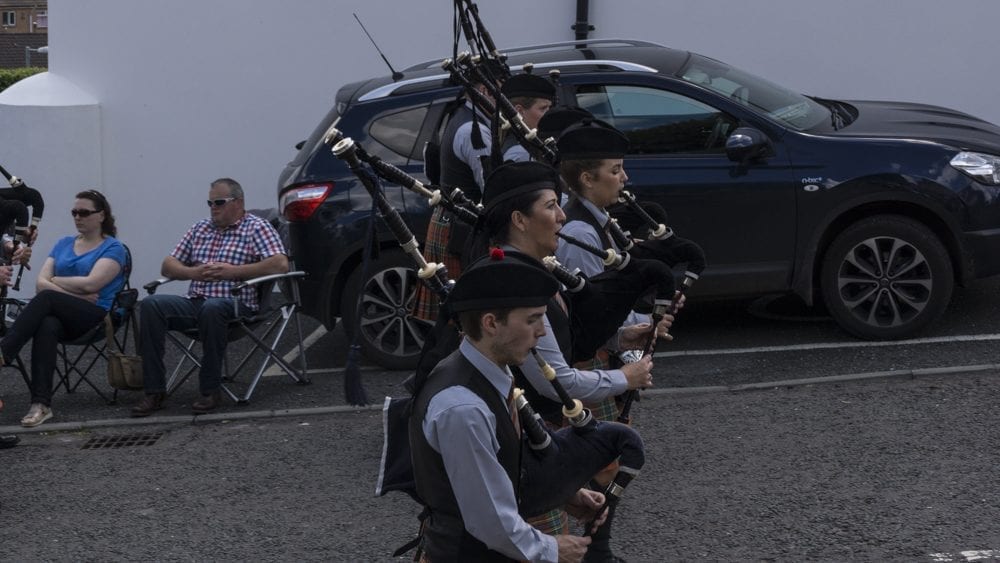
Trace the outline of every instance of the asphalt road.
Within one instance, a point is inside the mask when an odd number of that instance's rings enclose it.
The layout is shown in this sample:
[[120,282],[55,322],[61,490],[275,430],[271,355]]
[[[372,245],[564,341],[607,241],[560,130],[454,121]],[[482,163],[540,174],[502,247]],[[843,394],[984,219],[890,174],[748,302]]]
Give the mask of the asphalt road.
[[[996,295],[1000,281],[987,281],[960,291],[943,321],[918,340],[895,343],[862,343],[842,334],[830,320],[785,303],[698,303],[694,298],[675,324],[676,341],[660,346],[656,364],[656,391],[647,393],[633,414],[646,443],[648,460],[641,476],[629,488],[616,534],[618,551],[630,561],[963,561],[1000,559],[995,408],[1000,389],[995,340],[1000,337]],[[158,424],[133,426],[123,416],[139,395],[123,394],[117,406],[107,406],[88,388],[54,398],[55,419],[32,432],[22,432],[22,445],[0,454],[5,462],[0,496],[2,560],[304,560],[389,561],[391,551],[416,532],[416,504],[401,495],[372,497],[381,443],[379,410],[345,408],[343,397],[344,336],[339,329],[318,338],[309,351],[312,385],[298,386],[281,377],[265,377],[250,406],[227,406],[210,420],[190,418],[188,406],[196,394],[192,381],[173,397]],[[13,425],[27,409],[27,392],[16,371],[5,369],[0,388],[7,405],[0,424]],[[365,367],[362,374],[371,402],[402,393],[398,384],[406,374]],[[153,445],[116,448],[83,448],[93,438],[157,436]],[[852,375],[837,383],[795,385],[775,382]]]
[[[648,459],[641,475],[628,488],[615,534],[618,550],[628,561],[967,561],[961,552],[1000,550],[997,431],[993,413],[1000,387],[996,373],[774,388],[760,391],[647,396],[636,411],[636,427],[644,437]],[[384,561],[416,531],[416,505],[400,493],[374,498],[381,425],[378,411],[194,424],[187,421],[152,426],[24,435],[22,445],[2,453],[5,469],[0,498],[2,559],[13,561],[193,560]],[[153,445],[102,449],[83,449],[93,438],[152,436],[162,433]]]

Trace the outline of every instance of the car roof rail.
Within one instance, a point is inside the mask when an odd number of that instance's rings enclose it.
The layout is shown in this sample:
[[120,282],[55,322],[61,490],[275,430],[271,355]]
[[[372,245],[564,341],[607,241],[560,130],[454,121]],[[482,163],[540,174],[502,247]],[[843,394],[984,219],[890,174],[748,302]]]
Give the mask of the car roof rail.
[[[531,64],[534,70],[550,68],[587,67],[599,66],[608,67],[620,71],[642,72],[647,73],[658,73],[657,69],[644,65],[627,61],[594,59],[586,60],[565,60]],[[439,81],[450,78],[450,74],[439,74],[430,76],[402,80],[378,87],[360,96],[357,101],[362,102],[390,96],[399,90],[419,84]],[[523,71],[523,65],[514,65],[510,69]]]
[[582,49],[597,45],[604,46],[615,46],[656,47],[665,48],[663,44],[641,40],[614,38],[602,39],[575,40],[558,42],[546,44],[514,47],[501,52],[508,53],[517,53],[546,50],[575,46]]
[[[501,49],[500,52],[506,55],[548,51],[577,46],[582,49],[594,46],[625,46],[666,48],[661,44],[642,40],[611,38],[607,39],[575,40],[533,45],[519,46],[507,49]],[[421,70],[429,68],[439,67],[443,59],[436,59],[417,64],[407,68],[402,72]]]

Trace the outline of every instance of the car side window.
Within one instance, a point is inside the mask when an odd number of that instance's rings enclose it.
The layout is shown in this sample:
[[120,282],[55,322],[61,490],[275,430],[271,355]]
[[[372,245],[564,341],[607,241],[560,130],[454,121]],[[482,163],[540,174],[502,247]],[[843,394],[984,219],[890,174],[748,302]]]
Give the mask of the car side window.
[[365,148],[372,154],[395,164],[404,164],[409,160],[422,160],[422,147],[417,147],[417,139],[429,107],[425,105],[381,115],[371,122],[368,133],[372,142]]
[[629,154],[669,154],[673,153],[694,154],[723,154],[725,150],[725,140],[736,127],[737,121],[734,117],[692,98],[668,91],[655,88],[625,85],[585,85],[577,89],[576,104],[622,131],[630,140]]

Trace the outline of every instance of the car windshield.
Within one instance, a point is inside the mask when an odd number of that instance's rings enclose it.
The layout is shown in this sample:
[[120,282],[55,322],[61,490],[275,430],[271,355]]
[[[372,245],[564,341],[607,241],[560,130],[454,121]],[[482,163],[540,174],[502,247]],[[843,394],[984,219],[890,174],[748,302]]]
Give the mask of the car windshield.
[[690,60],[679,73],[681,79],[699,85],[757,110],[771,118],[797,130],[807,130],[821,123],[828,123],[831,119],[830,110],[808,97],[727,65],[721,62],[692,53]]

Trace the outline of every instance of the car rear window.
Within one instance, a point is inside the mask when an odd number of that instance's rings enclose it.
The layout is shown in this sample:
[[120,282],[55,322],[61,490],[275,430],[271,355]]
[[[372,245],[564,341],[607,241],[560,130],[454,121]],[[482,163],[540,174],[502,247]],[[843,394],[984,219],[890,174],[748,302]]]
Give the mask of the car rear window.
[[422,105],[418,107],[414,107],[381,115],[372,121],[369,127],[369,135],[372,140],[400,156],[408,160],[414,159],[418,160],[422,158],[417,146],[417,139],[428,110],[428,105]]

